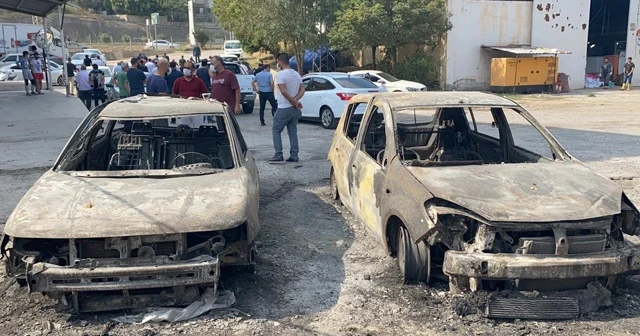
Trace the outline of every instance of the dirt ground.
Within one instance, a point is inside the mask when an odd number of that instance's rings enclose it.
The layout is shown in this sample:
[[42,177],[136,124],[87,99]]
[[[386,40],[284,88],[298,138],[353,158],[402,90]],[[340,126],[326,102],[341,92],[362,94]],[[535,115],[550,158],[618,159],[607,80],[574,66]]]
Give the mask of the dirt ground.
[[[233,306],[187,322],[171,324],[130,325],[111,323],[110,319],[123,313],[75,316],[56,308],[56,303],[37,294],[29,295],[7,278],[0,279],[0,334],[7,335],[332,335],[633,335],[640,335],[640,292],[634,289],[635,280],[630,277],[623,287],[613,293],[613,305],[571,321],[542,321],[492,320],[476,314],[459,317],[451,306],[460,299],[447,294],[447,283],[437,283],[432,287],[421,285],[402,285],[395,262],[360,224],[342,207],[335,205],[329,200],[327,151],[333,134],[316,124],[304,123],[299,126],[301,142],[301,160],[298,164],[272,165],[265,162],[272,154],[270,127],[260,127],[257,114],[239,117],[244,135],[257,160],[260,171],[262,195],[260,213],[262,228],[258,238],[258,255],[256,273],[226,276],[223,280],[224,287],[234,292],[238,302]],[[572,154],[606,176],[620,178],[634,200],[640,204],[640,190],[635,183],[640,176],[640,121],[638,114],[640,94],[615,91],[585,91],[565,96],[514,96],[540,120]],[[24,192],[37,176],[32,170],[22,179],[19,171],[3,172],[0,168],[0,175],[13,174],[11,180],[21,185],[1,190],[17,193]]]

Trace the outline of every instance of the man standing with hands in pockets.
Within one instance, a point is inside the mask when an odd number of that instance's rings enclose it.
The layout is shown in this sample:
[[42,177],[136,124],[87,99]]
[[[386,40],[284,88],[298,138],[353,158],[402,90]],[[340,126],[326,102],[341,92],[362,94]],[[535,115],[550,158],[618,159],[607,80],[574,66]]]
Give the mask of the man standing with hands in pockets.
[[274,157],[269,160],[271,162],[280,162],[284,161],[281,134],[286,125],[290,143],[290,157],[285,161],[290,162],[298,162],[299,158],[298,154],[299,152],[297,130],[297,125],[302,114],[301,110],[303,107],[299,100],[303,97],[305,90],[302,84],[302,79],[300,75],[289,66],[289,55],[285,53],[281,53],[276,57],[277,65],[281,71],[277,74],[276,84],[278,87],[278,92],[277,97],[278,107],[275,114],[272,128],[272,132],[275,152]]

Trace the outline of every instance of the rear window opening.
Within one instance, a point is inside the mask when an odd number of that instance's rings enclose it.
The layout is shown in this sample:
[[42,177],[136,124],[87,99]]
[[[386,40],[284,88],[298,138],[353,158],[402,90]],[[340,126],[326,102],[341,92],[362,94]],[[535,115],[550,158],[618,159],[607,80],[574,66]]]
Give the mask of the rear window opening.
[[355,88],[360,89],[365,88],[369,88],[373,90],[372,92],[377,92],[379,88],[374,84],[370,81],[359,77],[351,76],[353,77],[334,78],[335,82],[344,88]]
[[186,116],[139,120],[98,120],[73,144],[67,148],[63,155],[62,164],[58,167],[59,171],[81,172],[85,171],[132,172],[138,171],[171,170],[173,174],[203,172],[230,169],[235,167],[232,145],[223,115],[194,115]]

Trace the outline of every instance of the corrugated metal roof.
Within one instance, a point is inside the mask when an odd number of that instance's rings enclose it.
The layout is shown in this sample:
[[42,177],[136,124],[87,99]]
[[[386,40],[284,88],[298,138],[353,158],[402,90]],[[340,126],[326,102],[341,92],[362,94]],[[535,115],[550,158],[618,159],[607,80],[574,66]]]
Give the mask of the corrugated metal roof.
[[544,55],[567,54],[571,54],[571,52],[557,49],[553,48],[546,48],[530,46],[482,46],[483,49],[505,52],[510,54],[519,55]]
[[69,1],[67,0],[0,0],[0,8],[22,13],[36,16],[43,17],[47,16],[48,14],[59,6]]

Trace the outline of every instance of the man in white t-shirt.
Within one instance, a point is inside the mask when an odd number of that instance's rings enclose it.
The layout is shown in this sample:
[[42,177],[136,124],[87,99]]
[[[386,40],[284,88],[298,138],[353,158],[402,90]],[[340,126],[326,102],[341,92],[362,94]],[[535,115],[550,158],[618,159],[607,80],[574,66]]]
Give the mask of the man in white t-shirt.
[[268,161],[273,162],[280,162],[284,161],[281,134],[285,127],[287,128],[290,144],[290,157],[285,161],[290,162],[298,162],[299,158],[298,154],[299,152],[297,130],[297,125],[299,120],[302,115],[302,105],[299,101],[303,96],[305,92],[302,82],[301,76],[289,66],[289,56],[285,53],[280,53],[276,58],[277,65],[280,70],[276,78],[276,83],[278,90],[276,98],[278,102],[278,107],[274,116],[272,131],[275,153],[274,157]]

